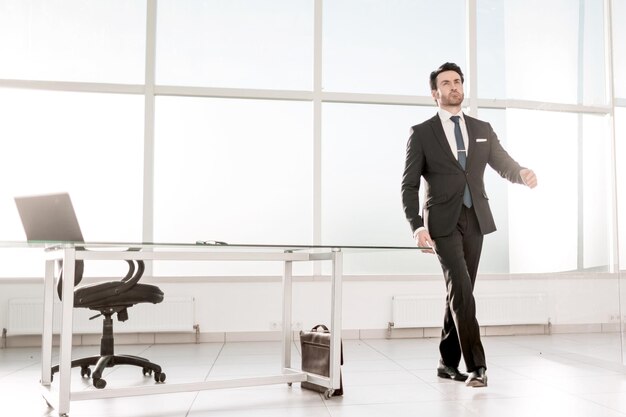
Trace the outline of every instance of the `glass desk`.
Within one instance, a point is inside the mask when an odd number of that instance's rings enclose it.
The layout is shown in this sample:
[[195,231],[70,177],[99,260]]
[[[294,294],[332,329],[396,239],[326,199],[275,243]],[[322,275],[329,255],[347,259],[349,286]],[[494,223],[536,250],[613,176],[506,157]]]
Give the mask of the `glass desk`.
[[[340,355],[342,320],[342,273],[344,253],[410,250],[420,250],[416,247],[282,245],[226,244],[211,241],[192,244],[166,243],[89,242],[3,242],[0,246],[40,248],[44,249],[45,261],[44,294],[44,316],[42,338],[42,360],[41,381],[43,397],[61,416],[68,415],[71,401],[206,390],[309,381],[327,388],[325,394],[328,398],[340,385]],[[94,261],[102,260],[185,261],[270,261],[283,263],[282,284],[282,320],[283,326],[281,340],[281,372],[274,375],[183,383],[155,383],[150,385],[75,391],[71,391],[71,378],[73,302],[75,260]],[[325,377],[293,368],[291,359],[292,331],[292,274],[293,262],[326,261],[331,262],[331,320],[330,363],[329,376]],[[58,390],[52,386],[53,303],[54,297],[55,266],[60,260],[64,264],[62,291]]]

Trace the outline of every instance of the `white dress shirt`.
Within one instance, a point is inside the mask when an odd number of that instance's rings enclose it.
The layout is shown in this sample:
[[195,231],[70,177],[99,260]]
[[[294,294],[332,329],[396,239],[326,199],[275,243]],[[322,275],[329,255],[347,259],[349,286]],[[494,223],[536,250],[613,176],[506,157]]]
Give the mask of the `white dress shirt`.
[[[454,130],[454,122],[449,118],[455,114],[453,114],[443,109],[439,109],[438,114],[442,122],[443,128],[447,139],[451,149],[454,155],[458,161],[458,150],[455,137]],[[465,147],[466,153],[466,158],[468,155],[468,134],[462,111],[455,115],[461,117],[459,121]]]

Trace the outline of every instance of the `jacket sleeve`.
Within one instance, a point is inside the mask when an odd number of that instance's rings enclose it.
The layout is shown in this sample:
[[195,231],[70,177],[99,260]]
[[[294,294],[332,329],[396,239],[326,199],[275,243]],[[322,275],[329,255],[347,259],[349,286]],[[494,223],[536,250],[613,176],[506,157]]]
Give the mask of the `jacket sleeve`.
[[422,145],[415,129],[413,127],[407,144],[405,165],[401,188],[402,200],[404,212],[413,232],[424,225],[424,221],[420,213],[419,191],[421,178],[425,160]]
[[491,137],[489,141],[491,146],[488,164],[502,177],[513,183],[523,184],[520,174],[520,170],[524,168],[518,164],[507,152],[502,146],[496,134],[490,125],[488,125]]

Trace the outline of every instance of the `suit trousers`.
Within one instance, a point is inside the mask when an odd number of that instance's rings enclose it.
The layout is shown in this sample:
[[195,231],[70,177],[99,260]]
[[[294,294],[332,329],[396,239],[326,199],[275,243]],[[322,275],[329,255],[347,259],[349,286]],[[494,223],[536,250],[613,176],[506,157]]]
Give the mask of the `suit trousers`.
[[449,236],[433,238],[435,251],[439,259],[444,275],[447,292],[444,321],[439,349],[443,363],[449,366],[458,367],[462,355],[469,373],[480,367],[486,367],[485,353],[480,338],[479,325],[476,318],[476,307],[473,292],[482,248],[483,238],[474,209],[463,206],[456,228]]

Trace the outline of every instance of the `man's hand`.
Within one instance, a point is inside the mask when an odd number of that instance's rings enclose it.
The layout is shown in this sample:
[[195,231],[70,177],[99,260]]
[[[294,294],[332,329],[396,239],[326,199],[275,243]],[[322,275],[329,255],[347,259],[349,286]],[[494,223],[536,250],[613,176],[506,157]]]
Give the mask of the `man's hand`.
[[520,176],[524,184],[530,188],[535,188],[537,185],[537,178],[535,174],[532,170],[528,169],[522,169],[520,172]]
[[419,231],[416,237],[416,243],[418,247],[425,248],[429,249],[421,249],[421,252],[434,254],[435,253],[432,248],[434,245],[432,241],[428,231],[426,229]]

